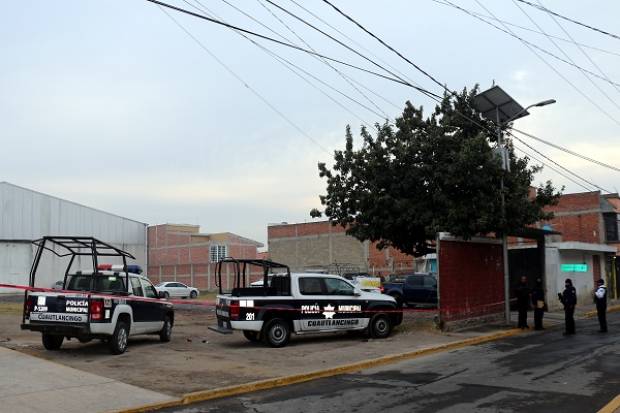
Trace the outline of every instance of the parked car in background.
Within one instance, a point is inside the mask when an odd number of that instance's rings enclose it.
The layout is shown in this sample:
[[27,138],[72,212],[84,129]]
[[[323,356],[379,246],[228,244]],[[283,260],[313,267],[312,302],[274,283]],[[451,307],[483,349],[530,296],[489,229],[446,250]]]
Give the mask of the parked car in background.
[[373,276],[367,273],[346,273],[341,276],[350,281],[354,286],[358,287],[363,291],[370,292],[383,293],[381,278]]
[[165,298],[190,298],[194,299],[200,294],[198,289],[184,284],[179,282],[161,282],[155,286],[157,291],[162,293]]
[[394,275],[387,278],[388,281],[383,284],[384,293],[395,298],[399,304],[410,306],[417,306],[421,305],[430,306],[437,306],[437,279],[435,275],[431,273],[413,273],[415,274]]

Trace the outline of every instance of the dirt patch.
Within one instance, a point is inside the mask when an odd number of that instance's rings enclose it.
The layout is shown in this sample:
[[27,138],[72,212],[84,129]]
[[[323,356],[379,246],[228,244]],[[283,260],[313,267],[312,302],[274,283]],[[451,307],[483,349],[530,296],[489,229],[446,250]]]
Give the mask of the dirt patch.
[[[411,315],[406,316],[407,322],[395,330],[393,335],[383,340],[370,340],[360,335],[321,335],[293,337],[289,346],[279,349],[270,348],[262,344],[249,343],[240,332],[232,335],[221,335],[206,329],[215,323],[214,309],[202,307],[177,309],[172,342],[160,343],[157,336],[145,336],[133,338],[126,353],[119,356],[110,355],[105,344],[98,341],[83,344],[73,340],[65,342],[60,351],[47,351],[43,348],[39,333],[20,330],[21,314],[21,304],[9,303],[19,305],[19,311],[0,312],[0,345],[75,368],[149,389],[173,395],[286,375],[301,373],[449,342],[465,338],[471,335],[458,333],[442,334],[432,329],[431,323],[419,322]],[[420,314],[419,319],[428,318],[427,314]]]

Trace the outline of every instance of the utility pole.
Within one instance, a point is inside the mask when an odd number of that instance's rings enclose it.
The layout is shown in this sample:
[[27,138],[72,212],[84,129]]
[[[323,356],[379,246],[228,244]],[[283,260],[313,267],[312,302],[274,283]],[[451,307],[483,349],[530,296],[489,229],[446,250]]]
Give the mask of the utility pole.
[[[495,85],[486,91],[479,94],[474,97],[474,106],[480,111],[482,116],[494,122],[497,130],[497,146],[501,157],[503,173],[510,171],[510,163],[509,154],[505,145],[503,137],[502,129],[511,122],[522,117],[529,115],[528,108],[545,106],[556,102],[553,98],[528,106],[524,108],[512,98],[503,89]],[[510,284],[508,254],[508,234],[503,230],[502,236],[503,273],[504,283],[504,296],[505,302],[504,308],[506,325],[511,323],[510,304]],[[500,182],[500,191],[502,224],[506,226],[506,212],[504,180],[504,174],[501,175]]]

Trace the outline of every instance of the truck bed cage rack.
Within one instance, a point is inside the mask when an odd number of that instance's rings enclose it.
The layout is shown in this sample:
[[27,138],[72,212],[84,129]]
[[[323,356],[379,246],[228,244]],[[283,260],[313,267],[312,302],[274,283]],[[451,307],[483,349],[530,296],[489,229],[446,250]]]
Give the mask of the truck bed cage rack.
[[[40,263],[42,254],[45,250],[51,252],[56,256],[61,258],[66,257],[71,257],[65,271],[63,285],[65,288],[68,275],[75,258],[81,256],[92,256],[93,275],[96,275],[98,271],[98,257],[121,257],[123,264],[123,271],[126,277],[125,287],[129,292],[129,273],[127,269],[127,258],[136,259],[133,255],[114,246],[99,240],[93,237],[79,236],[45,236],[32,242],[33,245],[37,246],[37,249],[30,272],[29,286],[34,287],[36,272]],[[58,246],[62,248],[60,252],[55,250],[53,246]]]
[[248,273],[248,268],[254,267],[258,267],[262,269],[263,277],[263,284],[262,288],[258,287],[250,287],[260,292],[266,296],[269,289],[269,272],[275,269],[279,269],[284,270],[285,274],[281,275],[290,279],[290,266],[269,260],[257,259],[238,259],[231,257],[225,257],[217,262],[216,267],[216,277],[215,282],[217,287],[219,287],[219,293],[223,295],[222,284],[222,269],[224,264],[232,264],[234,268],[234,272],[235,278],[233,282],[233,289],[247,288],[246,282]]

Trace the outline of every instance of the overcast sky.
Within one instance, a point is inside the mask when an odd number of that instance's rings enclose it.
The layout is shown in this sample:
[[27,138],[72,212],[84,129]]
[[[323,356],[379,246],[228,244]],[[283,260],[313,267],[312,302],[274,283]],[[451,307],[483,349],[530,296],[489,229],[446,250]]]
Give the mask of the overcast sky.
[[[376,93],[362,89],[372,102],[365,99],[333,70],[308,55],[262,41],[263,45],[372,109],[363,108],[310,79],[343,105],[337,105],[262,50],[229,29],[174,12],[170,14],[244,82],[227,71],[155,5],[141,0],[23,0],[4,4],[0,16],[0,179],[152,224],[165,222],[200,224],[203,232],[231,231],[266,243],[268,223],[309,221],[309,209],[320,206],[318,196],[326,186],[318,176],[316,162],[330,160],[330,151],[343,146],[345,125],[351,124],[357,133],[362,120],[370,124],[396,117],[407,99],[432,111],[432,102],[411,88],[339,65],[339,69]],[[620,88],[592,76],[593,81],[609,98],[605,97],[579,70],[541,54],[559,73],[575,85],[577,91],[519,41],[455,9],[427,0],[332,0],[336,4],[453,90],[479,83],[484,90],[494,81],[525,106],[549,98],[558,99],[555,105],[532,109],[530,116],[518,121],[516,127],[602,161],[620,166]],[[440,93],[440,88],[319,0],[295,0],[372,52],[338,36],[376,61],[384,61],[427,89]],[[582,48],[609,79],[620,84],[620,41],[559,19],[563,28],[577,41],[593,48]],[[618,34],[619,1],[574,2],[543,0],[543,4],[552,10]],[[378,71],[376,67],[263,1],[259,0],[320,53]],[[620,174],[593,165],[533,141],[526,141],[551,158],[601,186],[615,192]],[[564,52],[577,64],[598,74],[598,70],[574,44],[556,39],[563,52],[542,35],[511,27],[520,36],[565,59]],[[270,32],[220,0],[200,0],[211,12],[227,21],[274,37]],[[296,43],[300,42],[256,0],[226,0]],[[536,28],[512,0],[479,1],[498,17],[518,25]],[[566,34],[547,14],[518,3],[547,33],[566,38]],[[550,179],[570,192],[584,191],[581,187],[547,169],[536,177],[536,183]],[[273,1],[330,32],[336,33],[288,0]],[[463,7],[479,13],[488,14],[475,0],[452,0]],[[190,9],[186,2],[171,0],[176,5]],[[251,92],[256,90],[274,109]]]

